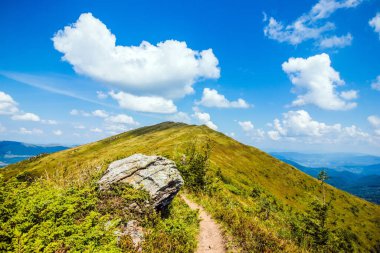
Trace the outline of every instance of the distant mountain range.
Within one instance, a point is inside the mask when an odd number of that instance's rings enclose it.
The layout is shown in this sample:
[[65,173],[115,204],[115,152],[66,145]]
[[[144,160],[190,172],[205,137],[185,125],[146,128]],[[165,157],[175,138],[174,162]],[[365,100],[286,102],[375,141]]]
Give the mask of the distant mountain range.
[[[336,187],[372,202],[380,204],[380,157],[367,155],[347,154],[330,154],[306,154],[290,152],[286,152],[282,153],[270,153],[275,157],[285,162],[314,177],[317,177],[319,172],[323,169],[327,170],[329,176],[328,183]],[[311,160],[314,158],[316,159],[315,161]],[[310,166],[305,166],[306,164]]]
[[68,147],[57,145],[37,145],[24,143],[20,142],[10,141],[0,141],[0,167],[8,166],[6,165],[10,164],[15,163],[37,155],[44,153],[52,153],[63,150],[67,149]]
[[340,171],[349,171],[355,173],[371,174],[375,174],[380,175],[380,156],[364,155],[365,154],[344,153],[308,154],[293,152],[271,152],[270,154],[277,158],[282,160],[284,159],[293,161],[303,166],[308,167],[315,168],[319,168],[323,167]]

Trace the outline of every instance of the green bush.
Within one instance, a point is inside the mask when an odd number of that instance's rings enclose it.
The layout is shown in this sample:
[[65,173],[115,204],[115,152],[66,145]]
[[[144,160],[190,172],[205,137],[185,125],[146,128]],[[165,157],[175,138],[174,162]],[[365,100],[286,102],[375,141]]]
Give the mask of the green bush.
[[[165,220],[147,204],[149,196],[146,192],[134,189],[125,185],[116,185],[106,191],[98,191],[95,178],[74,186],[61,186],[61,179],[33,179],[27,174],[23,173],[7,181],[0,175],[0,252],[127,252],[134,251],[129,235],[121,237],[119,242],[114,232],[125,226],[130,219],[138,220],[147,233],[143,248],[143,252],[155,252],[159,249],[168,249],[172,252],[193,252],[196,246],[196,237],[198,230],[198,223],[197,212],[193,211],[181,200],[175,199],[169,207],[169,212]],[[138,211],[128,208],[132,204],[139,206]]]
[[177,154],[176,159],[177,166],[185,182],[185,187],[189,190],[194,192],[198,192],[205,191],[210,181],[208,177],[209,166],[209,159],[212,149],[210,141],[205,142],[201,147],[197,147],[197,140],[188,144],[183,154]]

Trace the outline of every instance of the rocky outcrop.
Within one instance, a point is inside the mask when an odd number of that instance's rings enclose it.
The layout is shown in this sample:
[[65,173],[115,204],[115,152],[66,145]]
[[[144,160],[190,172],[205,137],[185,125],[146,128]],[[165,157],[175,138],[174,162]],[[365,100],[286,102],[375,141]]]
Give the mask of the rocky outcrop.
[[141,154],[136,154],[126,158],[115,161],[110,164],[105,174],[98,182],[101,190],[108,189],[113,183],[126,183],[131,185],[135,188],[147,190],[146,191],[150,194],[152,202],[151,204],[157,209],[163,209],[169,204],[180,189],[184,182],[174,162],[163,157],[157,156],[148,156]]

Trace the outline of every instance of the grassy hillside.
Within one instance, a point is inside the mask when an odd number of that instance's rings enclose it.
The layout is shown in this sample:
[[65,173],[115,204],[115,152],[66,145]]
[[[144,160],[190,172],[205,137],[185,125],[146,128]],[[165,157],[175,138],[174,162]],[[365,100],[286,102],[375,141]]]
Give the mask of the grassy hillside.
[[[321,199],[322,192],[320,182],[289,165],[253,147],[242,144],[205,126],[196,126],[167,122],[152,126],[145,127],[114,136],[103,140],[45,156],[11,165],[1,170],[5,179],[9,180],[22,172],[28,172],[30,177],[60,178],[60,185],[69,185],[75,181],[83,181],[84,171],[104,171],[109,163],[136,153],[162,155],[175,160],[182,154],[191,141],[197,140],[198,146],[209,140],[212,146],[208,176],[209,184],[205,192],[190,193],[192,198],[202,204],[222,225],[230,242],[230,248],[244,252],[261,251],[285,251],[292,252],[313,250],[313,246],[309,243],[308,236],[300,233],[298,228],[306,225],[300,222],[304,214],[310,212],[310,203],[316,199]],[[327,198],[331,203],[332,208],[329,213],[328,220],[330,230],[335,232],[331,239],[340,247],[349,251],[367,251],[379,245],[380,231],[380,207],[327,185]],[[351,242],[349,246],[341,244],[346,242]],[[176,203],[177,207],[184,203]]]

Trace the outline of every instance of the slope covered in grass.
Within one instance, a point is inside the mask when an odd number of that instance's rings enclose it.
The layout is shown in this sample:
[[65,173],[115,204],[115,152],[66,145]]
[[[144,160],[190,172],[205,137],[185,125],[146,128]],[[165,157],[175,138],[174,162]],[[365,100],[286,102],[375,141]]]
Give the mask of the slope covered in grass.
[[[247,252],[258,251],[285,251],[292,252],[317,250],[308,238],[309,235],[300,233],[305,225],[302,221],[304,215],[310,212],[310,203],[316,199],[320,199],[322,194],[320,182],[289,165],[253,147],[242,144],[205,126],[197,126],[167,122],[134,130],[99,141],[31,160],[11,165],[1,171],[7,181],[25,170],[29,176],[49,178],[58,175],[62,176],[63,184],[83,180],[83,169],[104,171],[110,162],[138,153],[150,155],[162,155],[177,161],[188,145],[196,139],[199,146],[206,142],[212,143],[207,189],[203,192],[192,194],[193,198],[204,206],[223,226],[232,248]],[[339,248],[349,251],[368,251],[379,245],[380,231],[380,207],[327,185],[326,195],[332,206],[328,216],[328,226],[332,233],[329,240],[334,244],[335,249]]]

